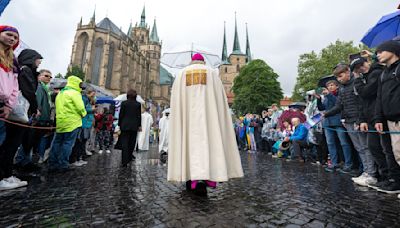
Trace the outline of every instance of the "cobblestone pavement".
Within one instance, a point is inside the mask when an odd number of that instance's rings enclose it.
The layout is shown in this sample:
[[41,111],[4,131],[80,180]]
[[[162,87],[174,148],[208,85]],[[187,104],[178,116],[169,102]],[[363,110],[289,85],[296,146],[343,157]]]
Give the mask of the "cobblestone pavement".
[[129,168],[120,168],[120,151],[115,151],[111,154],[94,155],[88,159],[89,164],[64,174],[48,174],[44,171],[38,176],[27,176],[23,179],[30,181],[28,187],[15,190],[0,192],[0,227],[125,227],[395,227],[400,225],[400,202],[395,195],[382,194],[367,188],[360,188],[353,185],[349,175],[325,173],[322,168],[311,164],[293,163],[282,160],[275,160],[263,153],[251,154],[241,152],[242,162],[246,177],[218,185],[217,189],[209,191],[208,197],[198,197],[184,191],[184,186],[171,184],[166,181],[167,167],[159,163],[155,146],[148,152],[140,152],[135,162]]

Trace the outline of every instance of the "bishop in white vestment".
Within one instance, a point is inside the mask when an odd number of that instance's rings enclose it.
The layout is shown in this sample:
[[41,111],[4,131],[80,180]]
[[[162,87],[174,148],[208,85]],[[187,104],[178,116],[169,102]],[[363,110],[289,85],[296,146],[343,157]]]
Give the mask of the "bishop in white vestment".
[[175,79],[171,93],[171,113],[169,126],[170,128],[168,158],[168,173],[167,177],[168,181],[179,182],[191,181],[193,190],[193,182],[206,182],[209,187],[208,182],[224,182],[232,178],[244,177],[238,149],[236,142],[232,119],[230,113],[225,92],[217,70],[215,70],[205,65],[204,58],[199,54],[195,54],[192,59],[192,64],[186,67]]
[[149,150],[150,130],[153,123],[153,119],[151,115],[148,111],[148,109],[147,108],[145,112],[141,114],[141,123],[142,131],[140,132],[138,132],[138,146],[139,150]]

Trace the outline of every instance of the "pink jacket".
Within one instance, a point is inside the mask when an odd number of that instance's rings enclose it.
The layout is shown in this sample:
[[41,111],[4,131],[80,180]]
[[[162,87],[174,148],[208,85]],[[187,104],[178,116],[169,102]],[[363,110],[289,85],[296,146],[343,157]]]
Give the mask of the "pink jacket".
[[18,80],[17,76],[18,77],[17,73],[14,73],[12,69],[8,71],[7,71],[2,67],[0,65],[0,102],[2,102],[7,106],[11,108],[13,108],[17,101],[18,91],[19,91]]

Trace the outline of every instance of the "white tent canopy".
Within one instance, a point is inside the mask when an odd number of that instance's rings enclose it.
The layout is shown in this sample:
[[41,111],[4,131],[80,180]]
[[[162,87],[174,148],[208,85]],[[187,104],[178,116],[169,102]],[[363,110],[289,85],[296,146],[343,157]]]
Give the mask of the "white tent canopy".
[[[117,101],[121,101],[120,102],[127,100],[127,94],[122,94],[118,96],[113,100]],[[143,98],[139,95],[137,95],[136,100],[137,101],[142,104],[146,103],[145,102]]]

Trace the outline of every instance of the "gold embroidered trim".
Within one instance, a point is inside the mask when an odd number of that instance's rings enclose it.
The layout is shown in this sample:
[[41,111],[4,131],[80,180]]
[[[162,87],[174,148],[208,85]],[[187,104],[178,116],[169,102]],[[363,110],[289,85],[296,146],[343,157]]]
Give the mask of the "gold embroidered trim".
[[206,85],[207,83],[207,70],[205,69],[193,69],[195,70],[190,70],[186,71],[185,75],[186,77],[186,86],[199,85]]

